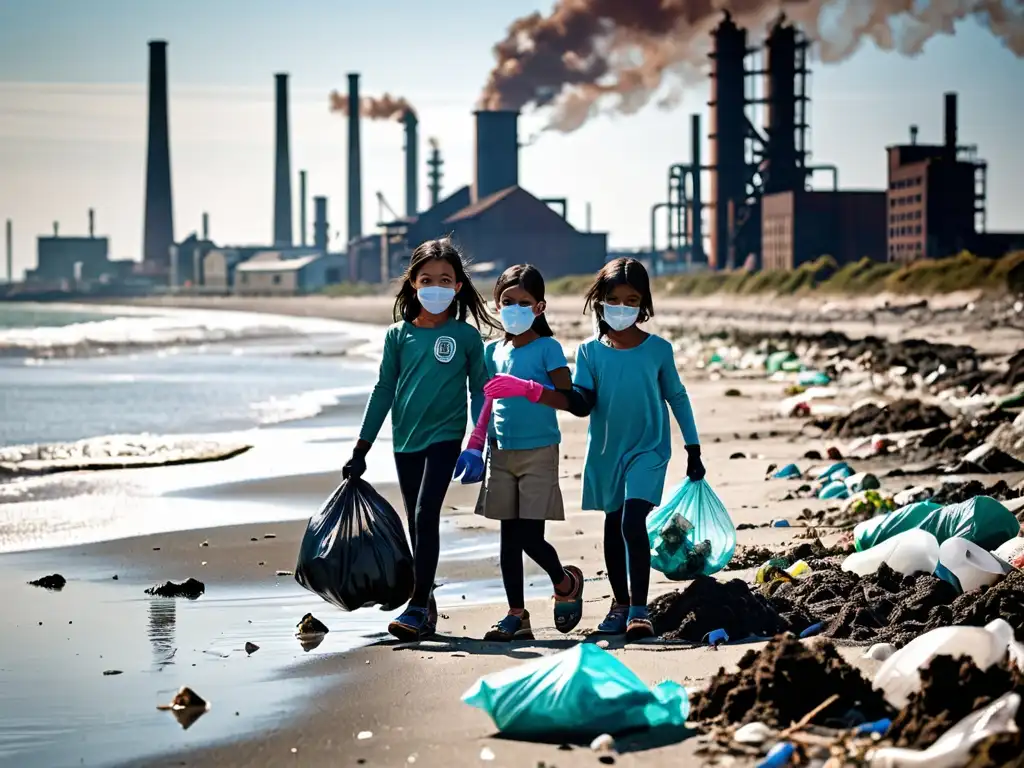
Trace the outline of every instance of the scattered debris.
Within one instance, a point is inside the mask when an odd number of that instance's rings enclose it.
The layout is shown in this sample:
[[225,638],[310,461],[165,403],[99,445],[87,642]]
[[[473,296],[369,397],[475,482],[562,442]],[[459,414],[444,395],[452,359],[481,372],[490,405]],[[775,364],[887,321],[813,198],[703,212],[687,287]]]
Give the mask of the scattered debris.
[[60,574],[52,574],[33,581],[27,582],[32,586],[40,587],[52,591],[59,591],[63,589],[67,583],[65,578]]
[[729,397],[740,397],[743,395],[739,389],[732,388],[728,389],[724,392],[724,396]]
[[747,458],[743,452],[735,452],[728,457],[732,460],[741,459]]
[[734,639],[773,636],[790,628],[763,596],[751,591],[749,585],[738,579],[723,582],[703,575],[693,580],[685,590],[671,592],[655,598],[650,605],[650,617],[657,635],[665,639],[699,643],[710,633],[721,629]]
[[818,421],[814,424],[824,429],[826,436],[843,438],[866,437],[901,432],[930,429],[949,425],[950,418],[940,407],[924,403],[915,399],[901,399],[883,406],[872,403],[865,404],[846,415]]
[[244,648],[245,652],[249,655],[251,655],[259,650],[259,646],[251,642],[246,641]]
[[169,711],[173,714],[183,729],[187,729],[204,714],[209,710],[209,703],[188,687],[182,687],[168,705],[157,705],[157,710]]
[[145,590],[146,594],[159,597],[176,598],[181,597],[194,600],[206,592],[204,583],[192,578],[188,578],[185,582],[179,583],[168,581],[161,585],[155,586]]
[[117,676],[123,674],[123,670],[112,669],[108,669],[110,670],[106,670],[101,673],[105,676]]

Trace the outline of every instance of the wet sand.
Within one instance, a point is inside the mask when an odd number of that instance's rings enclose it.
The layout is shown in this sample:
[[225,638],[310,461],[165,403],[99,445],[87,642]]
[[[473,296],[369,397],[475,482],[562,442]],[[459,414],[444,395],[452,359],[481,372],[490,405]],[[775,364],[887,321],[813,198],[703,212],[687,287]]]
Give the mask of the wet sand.
[[[247,714],[234,706],[239,694],[199,667],[178,666],[176,684],[188,684],[212,701],[213,708],[190,731],[178,733],[176,725],[152,707],[143,713],[146,723],[161,723],[182,739],[164,757],[139,759],[133,765],[206,766],[466,765],[479,763],[484,747],[495,755],[494,765],[593,765],[596,758],[586,747],[571,749],[496,739],[494,727],[484,714],[461,703],[461,694],[480,676],[586,639],[581,630],[564,637],[553,630],[545,578],[528,560],[529,605],[538,641],[507,646],[476,641],[504,612],[499,591],[491,595],[496,604],[473,604],[463,599],[468,581],[492,582],[499,577],[495,550],[476,560],[471,546],[467,557],[444,561],[440,568],[442,617],[437,640],[407,648],[386,640],[355,650],[334,645],[332,631],[314,655],[283,664],[275,671],[232,672],[242,691],[269,691],[283,699],[275,717],[261,716],[241,739],[236,722]],[[288,635],[306,608],[333,629],[365,615],[370,629],[389,618],[373,610],[346,615],[314,597],[302,601],[291,578],[276,576],[276,570],[292,570],[304,522],[289,522],[166,534],[25,555],[5,563],[32,578],[58,570],[72,580],[79,571],[106,582],[118,572],[117,586],[105,582],[104,589],[137,590],[138,585],[194,577],[206,582],[207,593],[192,605],[211,603],[237,589],[284,590],[287,598],[250,630],[244,614],[212,609],[204,615],[209,636],[247,637],[257,644],[295,642]],[[804,499],[780,500],[790,486],[763,480],[767,465],[793,462],[811,448],[824,453],[828,445],[798,435],[802,421],[771,417],[785,386],[739,373],[716,380],[700,372],[683,375],[694,403],[710,480],[738,525],[784,518],[794,522],[803,509],[824,509],[826,502]],[[587,423],[563,417],[562,488],[566,503],[567,521],[550,526],[550,537],[565,562],[579,564],[588,578],[582,630],[594,627],[607,611],[611,590],[603,576],[602,513],[580,511],[580,475]],[[694,687],[756,645],[733,645],[717,650],[646,645],[623,648],[614,643],[613,651],[649,685],[670,678]],[[477,487],[452,486],[442,529],[447,541],[496,542],[495,525],[471,514]],[[619,765],[699,764],[693,738],[679,744],[650,748],[643,744],[615,759]],[[256,482],[250,491],[291,496],[306,504],[334,484],[331,476],[322,474]],[[753,528],[738,532],[738,544],[775,547],[795,541],[803,528]],[[32,594],[30,623],[38,617],[47,627],[61,618],[54,599],[74,596],[74,581],[61,594]],[[386,303],[376,299],[310,299],[309,314],[324,300],[370,321],[369,305],[383,314]],[[287,313],[289,304],[297,312],[304,300],[256,300],[230,303],[231,309]],[[676,434],[668,486],[684,477],[685,454]],[[169,690],[144,678],[134,688],[144,690],[154,707]],[[553,311],[561,330],[585,330],[576,313]],[[248,660],[233,647],[217,664],[240,665],[260,660],[259,652]],[[677,586],[654,572],[651,597]],[[899,333],[946,331],[904,324],[893,324]],[[862,667],[860,647],[842,651]],[[298,688],[269,687],[281,681],[303,681]],[[877,470],[879,463],[856,462],[856,469]],[[401,509],[393,487],[380,489]],[[734,571],[720,576],[749,578],[750,572]],[[725,397],[729,388],[740,389],[742,397]],[[729,459],[739,451],[748,458]],[[823,539],[832,545],[838,534]]]

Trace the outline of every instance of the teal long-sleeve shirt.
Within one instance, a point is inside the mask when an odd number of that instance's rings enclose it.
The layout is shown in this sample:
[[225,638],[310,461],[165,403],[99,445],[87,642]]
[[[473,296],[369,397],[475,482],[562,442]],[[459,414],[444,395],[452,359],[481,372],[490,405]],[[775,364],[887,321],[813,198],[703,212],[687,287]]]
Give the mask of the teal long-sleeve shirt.
[[359,435],[362,440],[374,443],[388,412],[392,414],[393,448],[396,453],[413,453],[439,442],[463,439],[467,426],[467,384],[472,401],[472,415],[475,423],[483,404],[482,389],[488,378],[484,361],[483,342],[477,329],[465,322],[453,319],[436,328],[420,328],[404,321],[391,325],[386,333],[378,380],[368,400]]
[[669,407],[678,422],[687,445],[699,444],[699,439],[689,398],[677,372],[671,343],[660,337],[651,335],[635,348],[623,350],[612,348],[596,338],[586,341],[578,349],[573,384],[595,392],[595,404],[591,412],[583,477],[583,508],[589,510],[618,511],[627,499],[641,499],[656,505],[661,503],[666,471],[671,454],[671,427],[668,415]]

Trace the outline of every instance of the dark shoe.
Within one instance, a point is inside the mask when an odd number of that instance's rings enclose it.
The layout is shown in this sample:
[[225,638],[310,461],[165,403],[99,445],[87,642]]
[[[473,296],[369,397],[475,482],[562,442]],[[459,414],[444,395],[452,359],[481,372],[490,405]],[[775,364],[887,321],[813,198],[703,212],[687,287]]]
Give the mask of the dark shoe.
[[491,628],[484,636],[484,641],[503,642],[510,642],[515,639],[534,639],[528,610],[519,615],[508,614]]
[[435,625],[429,624],[428,610],[420,607],[408,607],[405,612],[389,624],[388,631],[391,635],[404,642],[414,642],[425,639],[433,635],[435,631]]
[[561,595],[556,592],[554,596],[553,614],[556,629],[563,633],[568,633],[578,625],[582,618],[583,604],[584,576],[581,570],[574,565],[563,568],[573,584],[572,590],[567,595]]
[[629,608],[626,632],[626,638],[627,642],[633,642],[648,639],[655,637],[655,632],[646,607],[640,608]]
[[610,635],[624,635],[627,629],[628,606],[613,604],[605,619],[597,626],[596,633]]

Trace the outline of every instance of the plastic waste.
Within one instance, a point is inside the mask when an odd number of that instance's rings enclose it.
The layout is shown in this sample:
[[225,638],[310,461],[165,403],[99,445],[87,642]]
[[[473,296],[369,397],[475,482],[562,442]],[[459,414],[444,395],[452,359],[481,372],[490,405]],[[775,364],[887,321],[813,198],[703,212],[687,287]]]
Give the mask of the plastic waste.
[[986,550],[971,542],[961,538],[953,538],[941,543],[939,550],[939,562],[955,576],[962,591],[966,592],[993,584],[1005,576],[1010,570],[1009,565],[1002,562]]
[[722,569],[731,560],[736,544],[736,530],[727,510],[706,481],[693,482],[687,479],[673,491],[666,503],[649,514],[646,522],[652,557],[652,567],[673,580],[691,579],[701,574],[711,575]]
[[996,619],[983,627],[961,626],[943,627],[929,632],[916,638],[890,657],[877,672],[873,681],[874,687],[880,690],[890,704],[899,709],[907,704],[910,694],[917,691],[920,685],[920,670],[927,667],[933,658],[940,655],[956,657],[965,656],[970,657],[977,667],[983,671],[1004,659],[1009,651],[1012,658],[1020,655],[1020,646],[1014,640],[1014,630],[1004,619]]
[[617,658],[594,644],[582,643],[570,649],[551,656],[541,657],[480,678],[461,698],[464,702],[487,713],[501,733],[521,738],[543,739],[558,736],[590,738],[605,734],[613,735],[634,729],[684,725],[689,712],[689,702],[685,688],[674,681],[664,682],[651,689]]
[[876,475],[865,472],[857,473],[845,478],[845,483],[848,489],[853,493],[858,493],[864,491],[880,489],[880,482]]
[[1024,556],[1024,536],[1018,536],[1009,539],[993,551],[994,555],[1001,560],[1014,566],[1014,561]]
[[986,549],[996,547],[1019,532],[1020,524],[1012,513],[1000,502],[988,496],[978,496],[967,501],[942,507],[931,502],[917,502],[882,516],[878,516],[857,525],[854,530],[855,547],[859,551],[864,551],[898,534],[911,529],[920,529],[932,533],[940,543],[954,537],[964,538]]
[[892,720],[888,718],[884,718],[876,721],[864,723],[858,726],[854,730],[854,734],[858,736],[873,735],[883,735],[888,731],[892,724]]
[[843,506],[842,510],[846,515],[861,517],[885,514],[895,509],[895,502],[891,498],[884,496],[877,490],[867,490],[852,495]]
[[898,492],[892,497],[897,507],[903,507],[916,502],[925,501],[929,500],[934,494],[934,488],[923,486],[917,486]]
[[769,374],[773,374],[782,370],[785,363],[793,361],[797,359],[795,354],[791,351],[786,350],[773,353],[769,355],[766,361],[766,369]]
[[806,370],[798,373],[797,382],[802,386],[826,386],[831,383],[831,378],[822,371]]
[[302,586],[343,610],[352,611],[365,606],[380,605],[383,610],[393,610],[408,601],[413,591],[413,559],[400,518],[390,504],[365,481],[358,479],[343,482],[310,520],[300,546],[294,578]]
[[761,721],[746,724],[737,729],[733,735],[732,740],[737,743],[743,744],[758,745],[765,743],[775,737],[777,731]]
[[773,479],[792,479],[801,477],[801,472],[799,468],[796,464],[789,464],[777,470],[772,476]]
[[1020,695],[1015,693],[1006,693],[995,701],[961,720],[927,749],[922,751],[893,747],[885,747],[874,750],[867,755],[870,768],[916,768],[920,766],[930,768],[957,768],[968,763],[972,751],[977,744],[993,736],[1006,732],[1013,733],[1018,730],[1015,721],[1020,704]]
[[824,485],[818,493],[818,498],[823,499],[847,499],[850,495],[850,491],[843,480],[835,480]]
[[823,481],[842,480],[855,474],[854,470],[845,461],[839,461],[825,468],[818,473],[817,479]]
[[811,637],[819,633],[824,630],[826,626],[826,622],[818,622],[804,629],[799,635],[800,639]]
[[790,764],[795,752],[795,746],[791,743],[785,741],[774,746],[761,761],[757,763],[756,768],[779,768]]
[[865,551],[856,552],[848,556],[842,564],[842,569],[863,576],[873,573],[884,563],[894,570],[905,575],[911,575],[918,572],[933,573],[939,561],[939,544],[935,537],[927,531],[919,529],[910,529]]
[[889,643],[875,643],[863,654],[862,658],[880,661],[885,661],[894,654],[896,650],[895,646]]

